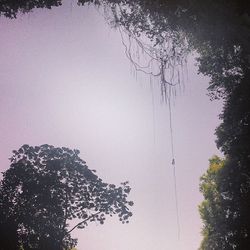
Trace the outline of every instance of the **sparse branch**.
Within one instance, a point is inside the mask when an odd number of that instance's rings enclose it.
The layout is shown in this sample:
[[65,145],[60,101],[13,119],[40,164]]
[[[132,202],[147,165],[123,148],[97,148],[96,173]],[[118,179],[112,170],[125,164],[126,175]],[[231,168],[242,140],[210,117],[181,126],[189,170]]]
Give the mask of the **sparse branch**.
[[93,218],[102,212],[100,211],[94,214],[82,221],[75,225],[75,226],[65,233],[65,235],[69,234],[75,229],[82,224]]

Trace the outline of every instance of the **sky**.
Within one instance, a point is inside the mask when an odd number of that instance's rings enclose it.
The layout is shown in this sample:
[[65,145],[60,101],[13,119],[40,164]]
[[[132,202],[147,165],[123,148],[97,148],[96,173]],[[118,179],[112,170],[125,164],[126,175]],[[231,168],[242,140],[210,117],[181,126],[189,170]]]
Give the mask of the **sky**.
[[92,224],[86,229],[75,232],[74,236],[78,237],[78,250],[193,250],[198,248],[201,238],[200,233],[202,225],[198,211],[198,204],[203,200],[199,190],[199,178],[208,168],[208,160],[212,155],[220,153],[216,150],[214,131],[220,122],[218,118],[222,105],[217,101],[210,102],[206,89],[209,79],[197,74],[194,55],[189,58],[185,83],[185,90],[179,92],[172,107],[173,131],[176,167],[177,189],[180,223],[180,238],[178,239],[172,166],[168,107],[162,102],[158,82],[154,82],[152,91],[148,77],[142,74],[134,75],[130,62],[126,57],[119,32],[109,27],[102,15],[93,7],[83,7],[66,5],[48,10],[36,10],[12,20],[0,17],[0,169],[4,172],[9,166],[9,158],[14,150],[25,144],[34,145],[49,144],[79,149],[82,157],[90,168],[97,170],[97,174],[106,182],[117,184],[128,180],[132,189],[129,197],[135,204],[132,208],[133,216],[128,224],[122,225],[116,217],[108,218],[104,225]]

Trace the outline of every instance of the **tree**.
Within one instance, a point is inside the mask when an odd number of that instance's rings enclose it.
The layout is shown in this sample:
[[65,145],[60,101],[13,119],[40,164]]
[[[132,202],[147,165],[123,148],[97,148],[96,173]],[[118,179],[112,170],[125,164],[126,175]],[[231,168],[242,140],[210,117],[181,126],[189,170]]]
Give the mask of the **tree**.
[[[79,0],[79,4],[93,4],[104,7],[109,19],[117,26],[121,27],[127,31],[129,35],[136,40],[140,37],[144,38],[138,43],[143,45],[145,51],[150,55],[148,59],[150,63],[156,59],[160,70],[158,74],[153,75],[159,76],[162,84],[174,85],[179,82],[172,78],[178,78],[178,74],[167,81],[166,73],[173,73],[178,70],[178,66],[182,66],[185,62],[187,53],[194,50],[199,54],[197,59],[199,72],[210,77],[210,84],[209,88],[211,97],[215,98],[220,97],[226,97],[229,91],[233,91],[234,87],[241,81],[242,77],[245,73],[244,66],[250,63],[249,59],[250,51],[249,41],[250,37],[250,10],[248,1],[242,0],[217,1],[211,0],[201,1],[193,0],[189,1],[183,0],[159,0],[155,1],[149,0],[99,0],[95,1],[89,0]],[[151,46],[148,50],[148,45],[142,44],[146,37],[151,41]],[[140,71],[145,70],[145,65],[137,67]],[[165,71],[175,67],[175,71]]]
[[203,223],[203,227],[202,231],[203,239],[200,246],[200,250],[215,250],[220,249],[224,250],[231,249],[247,249],[250,243],[249,234],[250,229],[249,212],[249,183],[250,179],[244,170],[240,169],[240,165],[235,159],[228,157],[225,159],[220,159],[217,155],[209,160],[210,164],[206,173],[201,177],[200,190],[204,197],[204,201],[199,205],[199,210]]
[[225,164],[225,160],[220,159],[218,156],[215,156],[209,160],[210,164],[208,169],[205,174],[204,173],[200,179],[200,192],[204,195],[204,200],[199,206],[199,211],[203,222],[203,226],[202,231],[203,239],[200,246],[200,250],[217,249],[228,249],[224,246],[226,246],[227,239],[225,236],[225,227],[226,213],[223,209],[222,203],[223,201],[223,197],[219,189],[219,185],[218,179],[219,173],[223,168]]
[[[228,91],[232,91],[235,85],[240,82],[245,72],[243,71],[244,64],[249,65],[250,45],[249,47],[250,31],[250,10],[248,1],[244,0],[237,1],[233,0],[225,1],[217,1],[211,0],[201,1],[193,0],[189,1],[183,0],[159,0],[155,1],[149,0],[77,0],[78,5],[92,4],[96,6],[102,6],[105,10],[106,17],[113,26],[122,29],[128,36],[126,52],[127,55],[137,71],[141,71],[159,78],[163,96],[175,89],[174,86],[180,83],[182,74],[181,75],[182,68],[190,51],[197,51],[199,54],[198,60],[199,72],[211,78],[209,89],[212,97],[215,98],[227,95]],[[19,12],[28,12],[35,8],[50,8],[54,6],[58,6],[62,4],[61,0],[54,0],[38,1],[31,0],[27,1],[10,1],[0,4],[0,14],[11,18],[15,18]],[[130,41],[135,41],[135,45],[143,55],[143,59],[147,55],[147,63],[141,63],[133,54],[133,47]],[[149,39],[149,43],[145,42],[145,38]]]
[[204,196],[204,200],[199,207],[200,214],[203,222],[203,227],[202,231],[203,239],[200,246],[200,250],[235,249],[247,249],[249,245],[249,217],[248,213],[249,209],[249,176],[246,176],[244,172],[239,171],[237,162],[233,159],[227,158],[225,161],[217,157],[210,159],[210,166],[206,173],[202,176],[201,180],[200,189]]
[[[0,227],[2,242],[0,249],[18,249],[22,246],[25,250],[32,249],[46,250],[51,249],[55,250],[70,249],[76,245],[77,241],[70,236],[71,232],[77,228],[85,228],[89,222],[95,221],[103,224],[107,216],[117,214],[122,223],[128,222],[129,217],[133,216],[128,207],[133,205],[133,201],[128,201],[127,197],[130,192],[130,188],[127,181],[123,183],[118,187],[104,182],[96,175],[94,170],[90,170],[85,163],[79,156],[79,151],[66,148],[65,147],[59,148],[49,145],[45,145],[33,147],[28,145],[24,145],[18,150],[13,152],[10,168],[3,173],[3,178],[0,184]],[[77,223],[72,226],[73,221]]]
[[226,202],[222,205],[230,211],[230,219],[227,224],[228,231],[231,231],[231,235],[230,239],[231,243],[235,245],[235,249],[247,249],[250,244],[250,217],[249,213],[250,207],[249,203],[250,197],[250,149],[249,145],[250,139],[250,109],[249,111],[250,103],[249,93],[250,89],[249,81],[250,79],[250,74],[244,74],[244,76],[242,80],[227,97],[223,112],[221,115],[222,123],[216,130],[217,140],[217,145],[226,156],[227,160],[223,169],[220,174],[220,188],[227,198]]
[[61,0],[32,0],[20,1],[12,0],[4,1],[6,0],[1,0],[0,3],[0,16],[2,15],[9,18],[16,18],[18,13],[24,13],[29,12],[36,8],[45,8],[50,9],[55,6],[59,6],[63,3],[62,2]]

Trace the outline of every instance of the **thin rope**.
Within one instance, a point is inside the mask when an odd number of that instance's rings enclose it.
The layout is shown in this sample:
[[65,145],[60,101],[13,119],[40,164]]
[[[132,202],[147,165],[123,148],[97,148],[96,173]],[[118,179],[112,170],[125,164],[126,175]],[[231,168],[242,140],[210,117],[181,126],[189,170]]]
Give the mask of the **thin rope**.
[[172,116],[171,101],[169,96],[167,99],[168,103],[169,115],[169,119],[170,133],[171,139],[170,137],[171,145],[172,162],[173,170],[174,188],[175,200],[176,218],[177,222],[178,240],[180,239],[180,227],[179,210],[178,202],[177,189],[177,185],[175,169],[175,162],[174,145],[173,135],[172,120]]
[[153,123],[153,135],[154,143],[154,147],[156,147],[156,125],[155,110],[155,105],[154,94],[154,90],[152,80],[150,75],[150,85],[151,97],[152,107]]

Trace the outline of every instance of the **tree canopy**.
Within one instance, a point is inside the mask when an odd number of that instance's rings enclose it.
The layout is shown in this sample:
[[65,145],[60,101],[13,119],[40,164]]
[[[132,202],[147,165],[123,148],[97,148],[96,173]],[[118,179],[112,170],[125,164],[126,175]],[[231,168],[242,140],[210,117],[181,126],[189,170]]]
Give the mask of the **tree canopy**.
[[[222,159],[216,156],[209,160],[210,164],[206,173],[201,177],[200,184],[200,190],[204,197],[204,201],[199,205],[199,210],[203,223],[203,227],[202,231],[203,239],[200,246],[200,250],[216,249],[247,249],[249,245],[249,214],[248,216],[249,208],[249,177],[240,169],[238,169],[238,163],[233,159],[228,158],[226,159]],[[237,173],[239,170],[240,174]]]
[[[154,76],[159,77],[161,83],[163,95],[167,93],[167,87],[173,85],[179,84],[181,80],[181,68],[185,63],[187,54],[191,51],[197,51],[199,55],[197,59],[200,73],[210,76],[210,84],[209,88],[212,97],[215,98],[227,95],[228,91],[232,91],[235,85],[240,82],[245,72],[244,65],[249,65],[249,60],[250,48],[249,44],[250,34],[250,10],[248,1],[242,0],[217,1],[213,0],[200,1],[194,0],[189,1],[183,0],[159,0],[155,1],[149,0],[77,0],[78,5],[92,4],[96,6],[104,8],[106,16],[112,26],[122,28],[123,32],[128,34],[128,39],[126,53],[133,64],[136,70],[143,71]],[[0,4],[0,15],[11,18],[15,18],[19,12],[24,13],[32,10],[36,8],[51,8],[62,4],[62,0],[54,0],[38,1],[30,0],[28,1],[8,1]],[[142,64],[134,57],[131,48],[131,40],[134,40],[143,53],[147,56],[148,63]],[[144,42],[145,37],[150,41],[150,46]]]
[[70,249],[77,245],[77,239],[71,238],[71,232],[77,228],[85,228],[90,222],[94,221],[103,224],[107,216],[116,214],[122,223],[127,222],[132,215],[129,209],[133,202],[127,200],[130,189],[128,182],[124,182],[118,187],[112,184],[105,183],[96,175],[94,170],[90,170],[85,163],[79,156],[79,151],[66,148],[65,147],[59,148],[49,145],[45,145],[33,147],[24,144],[19,150],[13,152],[10,168],[3,173],[3,178],[0,184],[0,221],[1,243],[0,249],[20,249],[21,246],[24,250],[33,249],[46,250],[50,249],[57,250],[63,250]]
[[4,1],[6,0],[1,0],[0,3],[0,15],[2,15],[8,18],[16,18],[18,13],[26,13],[36,8],[44,8],[51,9],[52,7],[59,6],[63,3],[62,2],[61,0],[41,0],[35,1],[37,0],[32,0],[20,1],[12,0]]
[[[200,209],[202,218],[204,222],[203,236],[204,236],[201,248],[202,250],[213,249],[248,249],[250,242],[250,218],[249,211],[250,207],[249,203],[250,197],[250,161],[249,157],[250,153],[250,149],[249,145],[250,139],[250,131],[249,127],[250,123],[250,99],[248,95],[250,90],[249,79],[249,70],[245,70],[245,74],[241,81],[235,84],[233,90],[228,91],[222,114],[220,116],[222,122],[216,130],[217,140],[217,145],[225,155],[225,160],[214,159],[212,163],[222,166],[211,174],[211,161],[208,172],[202,178],[201,186],[207,185],[211,187],[211,182],[208,181],[208,176],[213,179],[213,189],[210,197],[206,197],[207,193],[203,187],[201,190],[205,199]],[[209,205],[216,201],[217,208]],[[219,198],[216,200],[214,198],[215,194]]]
[[204,201],[200,204],[199,209],[200,214],[203,222],[203,228],[202,230],[203,240],[200,247],[201,250],[210,249],[226,249],[225,247],[227,243],[227,238],[225,235],[225,222],[227,219],[227,211],[224,210],[222,204],[224,197],[220,191],[219,174],[224,167],[225,163],[225,160],[221,159],[217,156],[215,156],[209,160],[210,164],[208,169],[206,173],[201,177],[200,182],[200,190],[204,197]]

